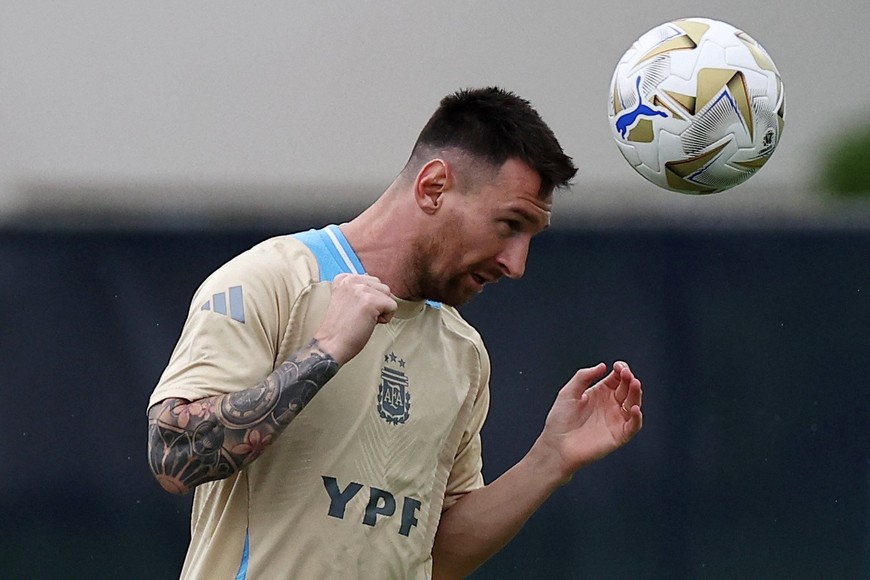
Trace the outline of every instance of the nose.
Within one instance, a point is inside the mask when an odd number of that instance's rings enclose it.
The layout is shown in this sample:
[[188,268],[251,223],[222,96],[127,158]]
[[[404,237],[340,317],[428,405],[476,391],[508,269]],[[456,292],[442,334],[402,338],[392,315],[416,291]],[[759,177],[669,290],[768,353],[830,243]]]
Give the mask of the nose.
[[496,258],[503,275],[513,279],[521,278],[524,275],[529,249],[530,240],[524,237],[518,236],[510,239],[508,243],[501,253]]

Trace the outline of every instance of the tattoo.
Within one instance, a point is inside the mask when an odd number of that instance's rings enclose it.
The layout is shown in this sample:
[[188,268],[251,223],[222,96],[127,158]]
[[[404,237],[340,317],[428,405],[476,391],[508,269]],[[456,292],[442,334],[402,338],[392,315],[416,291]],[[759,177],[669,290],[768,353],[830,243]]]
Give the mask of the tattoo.
[[294,419],[329,380],[337,373],[339,366],[333,357],[321,350],[317,341],[313,341],[276,368],[262,383],[248,389],[191,402],[177,398],[167,399],[149,410],[148,454],[150,467],[156,478],[166,490],[175,493],[186,493],[199,484],[228,477],[256,459]]

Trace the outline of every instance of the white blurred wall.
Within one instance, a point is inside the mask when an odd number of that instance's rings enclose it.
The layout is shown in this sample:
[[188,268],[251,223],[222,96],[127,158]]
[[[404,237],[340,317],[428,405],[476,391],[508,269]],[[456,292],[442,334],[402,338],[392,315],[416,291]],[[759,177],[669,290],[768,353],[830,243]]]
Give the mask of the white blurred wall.
[[[870,36],[866,32],[870,6],[867,0],[703,3],[678,0],[664,3],[507,0],[404,2],[377,0],[349,2],[95,1],[0,0],[0,219],[33,218],[42,213],[160,215],[235,212],[256,216],[364,205],[376,196],[400,169],[420,128],[443,95],[461,87],[498,84],[531,100],[582,169],[572,193],[559,201],[566,219],[665,214],[680,218],[698,215],[809,215],[831,210],[812,190],[821,154],[839,129],[870,120]],[[606,115],[607,90],[614,63],[640,34],[662,22],[685,16],[710,16],[742,27],[766,47],[783,75],[787,98],[786,131],[776,154],[760,173],[738,189],[705,198],[683,196],[649,186],[625,163],[612,141]]]

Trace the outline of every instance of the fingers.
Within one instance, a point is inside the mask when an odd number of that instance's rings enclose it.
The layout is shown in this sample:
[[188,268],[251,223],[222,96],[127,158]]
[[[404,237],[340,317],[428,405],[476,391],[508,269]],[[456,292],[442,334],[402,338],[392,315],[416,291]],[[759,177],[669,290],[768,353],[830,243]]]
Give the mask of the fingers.
[[616,361],[613,366],[613,370],[615,387],[615,395],[618,401],[622,403],[625,401],[628,394],[629,385],[634,376],[628,364],[622,361]]
[[614,373],[618,376],[618,381],[614,393],[614,399],[620,406],[622,412],[628,422],[627,428],[632,432],[636,432],[642,427],[642,398],[643,394],[641,381],[635,377],[629,366],[625,363],[621,361],[617,361],[614,365]]
[[386,323],[391,319],[397,308],[397,303],[392,297],[390,288],[376,277],[364,275],[339,274],[333,281],[333,300],[337,302],[347,302],[346,306],[356,306],[364,310],[368,309],[378,323]]
[[341,364],[357,355],[368,341],[376,325],[389,322],[397,309],[398,304],[391,294],[389,287],[374,276],[362,275],[340,274],[333,281],[331,287],[332,293],[325,317],[314,337],[321,344],[322,348]]
[[630,414],[633,407],[642,405],[642,385],[639,379],[636,378],[628,364],[623,361],[616,361],[613,365],[613,370],[601,381],[605,386],[614,391],[613,396],[616,401],[626,415]]
[[375,292],[383,295],[390,296],[390,288],[376,277],[367,274],[357,275],[345,273],[341,273],[336,276],[332,282],[333,290],[358,287],[361,288],[368,288]]
[[[625,441],[629,440],[640,431],[643,425],[642,399],[642,391],[640,382],[635,378],[635,383],[629,391],[628,401],[622,405],[623,409],[628,409],[626,416],[626,421],[623,427]],[[636,386],[636,395],[634,394]]]
[[578,370],[569,382],[570,386],[577,391],[576,395],[578,396],[603,376],[607,368],[605,363],[599,363],[592,367],[582,368]]
[[642,406],[642,385],[639,379],[633,377],[628,383],[626,390],[626,397],[619,403],[624,411],[630,412],[634,409],[640,410]]

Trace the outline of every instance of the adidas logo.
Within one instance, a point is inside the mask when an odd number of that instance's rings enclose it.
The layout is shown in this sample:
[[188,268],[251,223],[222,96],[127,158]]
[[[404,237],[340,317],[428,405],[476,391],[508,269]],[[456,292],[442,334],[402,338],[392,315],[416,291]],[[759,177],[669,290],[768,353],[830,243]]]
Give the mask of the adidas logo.
[[212,311],[225,316],[229,315],[230,318],[244,324],[245,320],[243,295],[242,286],[233,286],[228,289],[229,298],[226,292],[214,294],[211,300],[206,301],[200,308],[201,311]]

